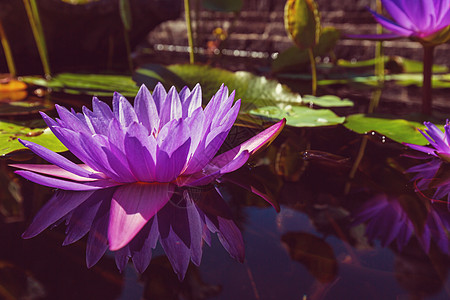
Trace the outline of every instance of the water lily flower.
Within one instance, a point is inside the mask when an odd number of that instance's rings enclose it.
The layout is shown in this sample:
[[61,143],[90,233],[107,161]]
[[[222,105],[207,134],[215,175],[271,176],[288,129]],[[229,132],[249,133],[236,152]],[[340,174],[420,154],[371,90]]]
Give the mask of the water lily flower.
[[[418,129],[422,134],[429,142],[431,146],[424,146],[406,143],[403,143],[412,149],[431,155],[431,157],[440,157],[443,161],[450,162],[450,127],[448,119],[445,126],[444,124],[444,132],[440,130],[437,126],[430,122],[424,122],[424,124],[427,128],[425,132],[420,129]],[[427,158],[426,156],[422,158]]]
[[[93,111],[83,107],[83,114],[55,105],[60,117],[54,120],[43,113],[40,113],[56,137],[83,163],[77,164],[60,155],[32,142],[21,140],[22,144],[52,164],[16,164],[11,166],[22,169],[15,172],[21,176],[36,183],[68,191],[77,191],[81,196],[73,197],[57,196],[46,215],[62,216],[69,213],[89,199],[93,192],[103,190],[114,191],[110,198],[107,237],[109,249],[114,251],[122,248],[128,244],[169,200],[172,186],[191,186],[206,185],[217,179],[222,175],[236,170],[246,163],[250,155],[275,138],[281,131],[285,123],[284,119],[238,146],[219,155],[215,156],[228,134],[239,112],[240,100],[234,101],[234,91],[230,95],[227,88],[222,85],[203,110],[202,105],[202,95],[200,85],[195,86],[192,91],[185,87],[178,93],[173,86],[167,93],[162,84],[157,84],[152,95],[145,86],[141,87],[134,101],[134,107],[122,95],[115,93],[113,97],[112,109],[105,103],[94,97],[92,103]],[[24,234],[25,238],[33,237],[41,231],[42,226],[38,226],[39,231],[32,226]],[[145,184],[146,195],[132,183]],[[155,184],[168,183],[162,186]]]
[[391,20],[371,10],[371,12],[378,23],[387,29],[400,36],[415,38],[428,41],[440,31],[446,28],[450,25],[450,0],[417,0],[413,1],[399,0],[382,0],[382,4],[394,20]]

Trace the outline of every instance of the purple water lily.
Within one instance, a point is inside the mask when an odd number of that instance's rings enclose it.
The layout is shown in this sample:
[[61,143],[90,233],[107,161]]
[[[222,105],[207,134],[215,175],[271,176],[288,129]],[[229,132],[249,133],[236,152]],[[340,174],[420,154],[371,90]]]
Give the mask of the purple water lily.
[[[169,200],[173,186],[195,186],[208,184],[225,174],[233,171],[245,164],[251,154],[274,139],[284,127],[284,119],[238,146],[219,155],[215,156],[229,132],[239,112],[240,100],[234,101],[234,91],[230,95],[226,86],[222,86],[203,110],[202,105],[202,94],[199,84],[191,91],[185,86],[179,94],[173,86],[168,93],[159,83],[151,94],[145,86],[141,87],[135,99],[134,108],[121,94],[115,93],[113,99],[113,109],[103,102],[94,97],[92,103],[93,111],[83,107],[83,114],[57,105],[59,119],[54,120],[42,113],[44,120],[55,135],[84,164],[76,164],[62,156],[34,143],[26,141],[20,141],[33,152],[52,164],[47,165],[17,164],[11,166],[22,169],[16,173],[34,182],[63,190],[76,191],[82,196],[57,196],[48,209],[47,215],[55,222],[58,216],[66,215],[87,201],[94,192],[99,190],[114,191],[107,198],[112,199],[107,206],[109,212],[106,226],[109,250],[118,250],[127,245]],[[32,225],[24,234],[24,238],[30,238],[42,231],[41,225],[37,231]]]
[[[431,146],[424,146],[406,143],[403,143],[412,149],[422,152],[426,154],[431,155],[430,157],[438,157],[445,161],[450,162],[450,125],[448,119],[445,126],[444,124],[444,132],[440,130],[437,126],[430,122],[424,122],[424,124],[427,128],[425,132],[420,129],[418,129],[422,134],[429,142]],[[430,158],[428,157],[417,157],[420,158]]]
[[403,0],[381,0],[384,7],[394,20],[391,20],[371,10],[371,12],[377,22],[387,29],[391,31],[399,36],[419,38],[420,39],[425,39],[450,25],[450,0],[417,0],[413,1]]

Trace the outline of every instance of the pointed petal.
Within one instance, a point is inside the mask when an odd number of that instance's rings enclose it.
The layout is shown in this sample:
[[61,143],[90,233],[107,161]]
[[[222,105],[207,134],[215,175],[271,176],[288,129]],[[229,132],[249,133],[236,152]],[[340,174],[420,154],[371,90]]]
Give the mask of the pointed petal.
[[153,184],[137,183],[120,187],[116,190],[111,203],[111,213],[109,223],[108,238],[111,250],[117,250],[128,244],[147,222],[151,218],[167,203],[171,196],[171,187],[167,184]]
[[372,14],[378,23],[379,23],[384,27],[389,30],[402,36],[408,37],[414,34],[414,31],[403,27],[380,15],[373,11],[371,11]]
[[143,126],[147,128],[148,132],[151,133],[155,127],[159,129],[159,120],[158,111],[153,98],[150,92],[145,85],[142,85],[140,89],[135,98],[134,105],[137,117],[138,117],[139,121]]
[[93,178],[100,178],[93,173],[86,170],[62,156],[38,144],[24,140],[18,139],[24,146],[28,148],[36,154],[52,164],[56,165],[65,170],[69,172],[82,177]]
[[15,171],[15,173],[31,181],[42,185],[65,190],[74,191],[89,191],[101,189],[118,185],[121,183],[114,182],[109,180],[100,180],[82,183],[78,182],[74,182],[53,178],[27,171],[20,171]]
[[251,155],[257,151],[265,145],[267,145],[275,139],[282,130],[286,122],[286,119],[282,119],[282,120],[263,131],[258,134],[240,145],[228,151],[217,156],[212,160],[210,164],[215,166],[221,168],[236,157],[243,151],[248,151]]
[[119,100],[119,105],[118,120],[122,126],[127,127],[134,122],[138,122],[138,118],[135,112],[133,107],[128,100],[124,97],[120,97]]
[[[77,181],[96,181],[99,179],[91,178],[81,177],[59,167],[54,165],[34,164],[11,164],[10,167],[12,167],[43,174],[72,180]],[[101,172],[96,174],[101,175]]]
[[163,85],[159,82],[158,82],[153,90],[153,92],[152,96],[154,100],[156,108],[157,108],[158,114],[160,114],[161,110],[162,104],[165,100],[167,96],[167,93]]
[[190,142],[190,137],[186,142],[173,152],[169,158],[169,154],[162,150],[158,150],[157,154],[156,163],[155,179],[159,182],[170,182],[176,179],[180,174],[184,168],[186,163],[188,152],[189,154]]

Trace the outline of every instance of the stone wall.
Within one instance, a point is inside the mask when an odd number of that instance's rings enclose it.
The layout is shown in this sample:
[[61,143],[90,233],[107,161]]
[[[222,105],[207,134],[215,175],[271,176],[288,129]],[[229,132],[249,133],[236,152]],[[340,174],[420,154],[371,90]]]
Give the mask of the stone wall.
[[[265,66],[270,65],[270,58],[273,54],[284,50],[293,45],[285,33],[283,18],[285,0],[244,0],[244,6],[239,16],[228,13],[213,12],[200,9],[199,13],[192,18],[196,21],[196,45],[202,54],[198,54],[199,60],[211,60],[212,55],[207,55],[216,38],[213,32],[215,28],[224,28],[229,34],[227,40],[219,47],[225,49],[221,56],[237,62],[237,68],[241,67],[239,60],[256,65]],[[323,26],[333,26],[340,29],[342,33],[357,34],[374,33],[376,23],[366,8],[374,5],[376,0],[341,0],[337,1],[323,0],[316,0],[320,10]],[[170,62],[179,62],[186,61],[187,39],[183,14],[179,19],[164,23],[150,33],[147,40],[151,51],[157,59],[163,59],[170,57]],[[374,42],[343,39],[338,42],[335,51],[337,58],[362,60],[372,58],[374,54]],[[388,41],[384,43],[386,55],[399,55],[414,59],[421,59],[422,53],[422,48],[420,44],[406,40]],[[435,63],[450,65],[449,44],[437,46]],[[167,52],[178,52],[180,55],[174,55]]]

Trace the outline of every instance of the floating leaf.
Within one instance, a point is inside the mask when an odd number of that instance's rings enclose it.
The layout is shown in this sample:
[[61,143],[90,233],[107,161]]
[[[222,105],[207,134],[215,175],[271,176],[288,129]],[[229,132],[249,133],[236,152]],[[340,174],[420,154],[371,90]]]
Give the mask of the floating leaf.
[[327,126],[341,124],[345,121],[345,117],[340,117],[330,110],[326,109],[313,109],[303,106],[296,106],[279,104],[278,106],[269,106],[251,110],[249,113],[255,116],[264,117],[270,119],[274,119],[278,120],[283,118],[287,118],[287,125],[298,127],[312,127]]
[[[17,150],[26,148],[18,140],[18,138],[34,142],[39,144],[53,151],[60,152],[67,151],[67,149],[53,134],[49,128],[32,128],[28,127],[23,124],[13,123],[6,121],[0,121],[0,157]],[[40,124],[44,123],[41,120],[33,122],[39,122]]]
[[22,77],[22,81],[32,84],[49,88],[55,91],[73,94],[82,94],[102,96],[111,96],[115,90],[125,96],[134,97],[138,90],[138,88],[130,76],[118,75],[88,74],[83,74],[63,73],[55,76],[50,80],[48,81],[40,77],[27,76]]
[[318,42],[320,34],[320,18],[317,5],[313,0],[288,0],[285,5],[284,20],[286,30],[289,36],[292,40],[299,48],[304,49],[314,47]]
[[352,107],[355,105],[354,104],[351,100],[347,99],[342,99],[337,96],[333,95],[326,95],[318,97],[319,96],[305,95],[304,95],[302,99],[304,103],[311,103],[318,106],[325,107]]
[[241,0],[203,0],[202,3],[203,7],[208,10],[222,12],[236,12],[240,11],[243,5],[243,1]]
[[424,129],[424,125],[418,122],[403,119],[399,119],[392,116],[366,115],[362,114],[348,115],[344,126],[349,129],[358,133],[363,134],[371,132],[376,132],[400,143],[402,142],[420,145],[425,145],[429,143],[417,129],[417,128]]
[[[272,63],[272,72],[298,71],[303,66],[310,63],[308,51],[305,49],[300,49],[296,46],[293,46],[284,51],[280,53],[277,57]],[[314,56],[320,56],[324,55],[332,50],[339,39],[341,33],[336,29],[332,27],[327,27],[322,29],[319,40],[318,44],[314,46],[313,51]]]

